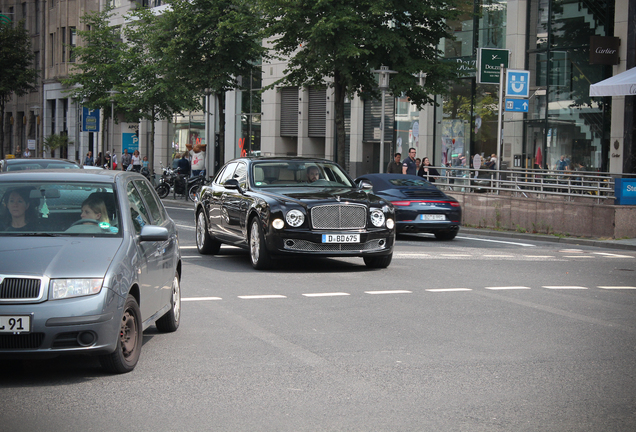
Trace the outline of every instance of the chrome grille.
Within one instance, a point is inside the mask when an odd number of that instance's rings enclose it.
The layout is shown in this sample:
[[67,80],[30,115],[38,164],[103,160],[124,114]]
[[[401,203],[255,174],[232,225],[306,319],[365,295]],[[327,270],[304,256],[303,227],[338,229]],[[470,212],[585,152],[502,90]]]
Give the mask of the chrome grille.
[[40,298],[40,291],[42,283],[40,279],[17,278],[13,277],[7,277],[2,279],[0,286],[0,300],[23,299],[36,299]]
[[367,210],[365,206],[359,205],[338,204],[334,205],[326,205],[313,207],[311,211],[313,228],[318,229],[358,229],[366,227],[367,215]]
[[294,239],[292,240],[285,239],[283,242],[285,249],[298,251],[313,252],[347,251],[369,251],[385,249],[387,242],[382,239],[371,240],[364,243],[345,243],[341,244],[329,243],[315,243],[310,241]]

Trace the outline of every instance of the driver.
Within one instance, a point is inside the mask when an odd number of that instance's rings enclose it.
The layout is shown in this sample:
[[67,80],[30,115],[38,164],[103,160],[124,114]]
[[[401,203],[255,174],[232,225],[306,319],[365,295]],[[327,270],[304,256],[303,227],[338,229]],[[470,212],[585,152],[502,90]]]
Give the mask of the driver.
[[83,203],[81,209],[81,219],[85,219],[94,220],[100,222],[110,223],[106,206],[103,200],[97,197],[88,197]]
[[320,171],[318,167],[316,166],[311,166],[307,168],[307,179],[308,183],[312,183],[320,179]]

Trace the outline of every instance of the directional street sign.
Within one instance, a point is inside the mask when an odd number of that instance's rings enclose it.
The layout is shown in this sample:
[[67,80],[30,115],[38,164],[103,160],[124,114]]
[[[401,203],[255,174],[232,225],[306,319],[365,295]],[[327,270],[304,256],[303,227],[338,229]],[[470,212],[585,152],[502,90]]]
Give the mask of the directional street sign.
[[500,76],[500,65],[503,64],[505,69],[508,67],[509,55],[509,50],[501,49],[494,49],[480,48],[478,51],[478,70],[477,83],[499,84]]
[[507,69],[506,90],[506,96],[511,97],[516,97],[529,98],[529,82],[530,72],[525,70],[517,70]]
[[87,132],[100,132],[99,128],[100,110],[98,109],[90,109],[86,107],[82,107],[82,131]]
[[528,112],[528,108],[529,104],[527,99],[512,99],[506,98],[505,103],[505,111],[518,112]]

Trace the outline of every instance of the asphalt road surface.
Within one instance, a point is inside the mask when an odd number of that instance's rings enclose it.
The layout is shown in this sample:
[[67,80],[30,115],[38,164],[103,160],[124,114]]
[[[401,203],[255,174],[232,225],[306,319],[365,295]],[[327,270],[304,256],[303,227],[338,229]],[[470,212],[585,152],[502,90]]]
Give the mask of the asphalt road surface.
[[4,365],[0,373],[0,431],[108,431],[112,430],[169,431],[636,431],[636,251],[630,251],[461,234],[453,241],[443,243],[425,235],[400,237],[389,269],[369,271],[360,259],[287,259],[270,272],[253,271],[246,251],[224,245],[219,256],[199,256],[194,241],[194,221],[191,208],[169,207],[169,212],[179,225],[183,262],[181,327],[175,334],[159,334],[153,327],[145,333],[143,351],[137,368],[129,375],[105,375],[94,358],[72,357]]

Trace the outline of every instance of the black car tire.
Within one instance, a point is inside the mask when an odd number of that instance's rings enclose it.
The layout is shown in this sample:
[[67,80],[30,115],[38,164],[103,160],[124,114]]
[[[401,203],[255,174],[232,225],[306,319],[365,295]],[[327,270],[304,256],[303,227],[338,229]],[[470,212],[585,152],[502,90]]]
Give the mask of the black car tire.
[[370,268],[387,268],[390,264],[392,260],[392,252],[391,254],[380,256],[371,256],[363,258],[365,265]]
[[181,301],[181,295],[179,275],[175,274],[172,285],[171,294],[170,310],[157,320],[155,324],[158,331],[164,333],[173,332],[177,330],[180,323]]
[[141,313],[137,301],[132,295],[128,295],[124,306],[124,310],[118,331],[118,340],[117,347],[113,353],[100,356],[99,359],[103,368],[109,372],[120,374],[132,371],[135,367],[139,359],[141,353],[143,333],[142,326]]
[[167,197],[170,191],[170,189],[168,185],[164,184],[161,184],[156,187],[156,191],[159,197],[162,199]]
[[436,239],[440,240],[447,241],[453,240],[456,236],[458,232],[458,230],[453,230],[451,231],[435,232],[434,234],[436,238]]
[[257,270],[269,269],[273,263],[265,246],[265,241],[261,226],[257,217],[254,217],[251,222],[251,227],[249,237],[249,243],[250,257],[252,265]]
[[220,249],[221,243],[208,233],[207,223],[204,211],[200,209],[197,213],[196,222],[196,230],[195,237],[198,250],[200,254],[204,255],[211,254],[213,255],[218,253]]
[[190,201],[194,202],[197,194],[201,187],[199,184],[194,184],[196,185],[191,186],[188,192],[188,197]]

